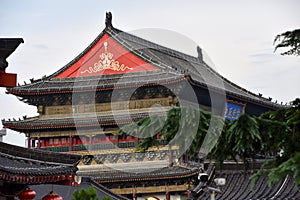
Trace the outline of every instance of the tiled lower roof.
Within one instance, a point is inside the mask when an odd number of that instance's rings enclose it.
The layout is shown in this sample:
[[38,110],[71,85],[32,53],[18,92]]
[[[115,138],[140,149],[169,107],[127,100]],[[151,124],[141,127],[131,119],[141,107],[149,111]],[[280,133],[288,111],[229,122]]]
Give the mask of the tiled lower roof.
[[11,182],[25,183],[30,184],[37,183],[50,182],[54,182],[67,180],[71,180],[75,174],[77,170],[77,164],[80,162],[81,156],[56,153],[29,149],[8,144],[0,142],[0,180]]
[[16,158],[5,156],[7,155],[0,154],[0,171],[9,173],[13,174],[26,175],[32,175],[41,176],[46,175],[69,174],[76,172],[77,170],[76,166],[64,165],[60,163],[48,163],[35,161],[31,161],[25,160],[21,158]]
[[181,166],[174,166],[170,167],[165,167],[156,169],[148,170],[142,170],[140,169],[135,172],[118,171],[113,169],[109,171],[105,172],[100,172],[102,173],[97,175],[93,174],[93,178],[95,181],[100,183],[115,182],[137,181],[154,180],[173,179],[190,177],[198,174],[199,172],[199,168],[195,167],[196,168],[189,168]]
[[[131,122],[137,120],[147,117],[151,111],[148,112],[144,111],[137,111],[129,113],[117,113],[97,114],[97,116],[92,115],[72,116],[64,117],[48,118],[44,118],[34,117],[16,121],[11,120],[7,121],[2,121],[4,127],[19,131],[20,130],[29,130],[52,129],[58,129],[56,128],[63,129],[67,128],[90,127],[96,127],[108,125],[115,125],[117,121],[119,125],[120,124],[126,124]],[[153,114],[162,114],[162,112],[154,111]]]
[[2,142],[0,142],[0,154],[4,157],[9,157],[7,158],[26,160],[33,162],[40,162],[45,164],[50,163],[54,163],[62,165],[68,165],[73,166],[80,162],[81,156],[69,154],[63,154],[51,152],[35,149],[30,149],[14,145],[9,144]]

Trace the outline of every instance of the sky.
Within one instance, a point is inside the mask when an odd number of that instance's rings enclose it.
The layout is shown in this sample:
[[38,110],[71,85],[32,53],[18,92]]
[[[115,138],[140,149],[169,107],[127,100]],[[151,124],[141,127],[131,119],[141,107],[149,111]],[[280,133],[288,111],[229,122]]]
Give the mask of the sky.
[[[236,0],[218,1],[214,0],[182,1],[177,0],[169,1],[156,0],[148,1],[141,0],[119,1],[113,0],[109,1],[93,0],[86,1],[80,0],[25,0],[0,0],[0,37],[22,37],[26,43],[20,45],[14,53],[7,59],[9,66],[6,71],[10,73],[18,73],[18,83],[29,82],[30,78],[40,78],[45,75],[50,75],[68,63],[85,49],[105,27],[105,12],[110,11],[113,16],[112,24],[118,29],[131,32],[137,30],[154,29],[167,30],[188,38],[203,49],[213,63],[214,67],[220,74],[240,86],[257,94],[262,93],[264,97],[272,97],[274,101],[286,103],[300,96],[300,56],[281,56],[279,51],[274,53],[273,39],[276,35],[289,30],[299,29],[300,17],[300,0],[252,0],[240,1]],[[0,88],[0,119],[17,118],[24,116],[37,116],[36,107],[28,105],[20,101],[14,96],[5,94],[5,88]],[[4,141],[13,144],[25,146],[25,135],[8,130],[8,135],[4,137]],[[192,51],[168,43],[168,47],[194,55],[197,51]],[[154,37],[152,41],[164,44],[164,40],[158,41],[160,39]]]

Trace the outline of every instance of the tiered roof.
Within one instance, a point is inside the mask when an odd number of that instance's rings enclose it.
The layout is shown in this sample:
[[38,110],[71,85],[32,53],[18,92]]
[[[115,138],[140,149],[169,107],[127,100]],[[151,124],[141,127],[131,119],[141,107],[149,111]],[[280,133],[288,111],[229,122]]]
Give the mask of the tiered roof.
[[[193,85],[203,88],[207,88],[217,92],[222,92],[225,88],[226,96],[238,99],[270,108],[277,108],[280,106],[270,101],[272,100],[255,94],[231,82],[219,74],[203,61],[200,48],[198,57],[191,56],[162,46],[114,28],[111,23],[107,23],[105,28],[93,42],[79,55],[65,66],[53,74],[38,80],[31,80],[31,83],[8,89],[8,93],[22,97],[26,99],[36,95],[66,93],[90,91],[110,90],[119,88],[134,87],[145,85],[167,84],[187,80]],[[99,54],[104,52],[112,55],[109,60],[115,64],[109,66],[99,62],[105,61],[105,57],[99,60]],[[119,69],[123,65],[124,70]],[[224,84],[224,88],[219,86]]]

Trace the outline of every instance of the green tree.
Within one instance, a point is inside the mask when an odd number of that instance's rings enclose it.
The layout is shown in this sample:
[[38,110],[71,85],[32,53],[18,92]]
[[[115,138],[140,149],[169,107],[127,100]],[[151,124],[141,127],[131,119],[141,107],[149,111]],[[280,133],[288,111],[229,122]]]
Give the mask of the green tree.
[[96,190],[92,187],[88,188],[90,189],[82,189],[78,191],[77,189],[73,194],[73,199],[71,200],[98,200]]
[[[224,120],[222,117],[213,116],[213,121],[211,114],[207,112],[200,109],[186,108],[173,108],[168,111],[166,118],[159,116],[153,116],[144,118],[140,120],[134,124],[130,124],[124,127],[120,130],[119,134],[124,134],[125,131],[128,134],[132,134],[133,127],[138,127],[139,136],[143,138],[140,142],[137,148],[138,151],[146,151],[150,147],[160,145],[156,139],[156,135],[159,134],[165,139],[170,146],[175,144],[179,146],[180,154],[188,153],[190,155],[188,157],[193,160],[197,160],[201,145],[208,131],[210,131],[210,134],[214,134],[220,132],[223,126]],[[209,129],[211,123],[215,123],[213,126],[214,128]],[[210,139],[213,140],[215,136],[215,135]],[[206,143],[209,144],[210,140]]]
[[100,200],[112,200],[111,197],[104,197]]
[[232,149],[233,153],[237,155],[245,162],[247,158],[255,158],[256,151],[259,147],[261,140],[258,123],[255,119],[245,114],[243,114],[236,120],[232,122],[230,128],[229,126],[228,134],[226,138],[227,143],[229,143],[228,147]]
[[192,143],[190,147],[189,154],[189,159],[192,160],[198,160],[200,149],[206,135],[208,131],[210,123],[211,117],[210,113],[209,112],[201,111],[200,109],[199,114],[199,123],[197,132]]
[[[272,128],[273,132],[273,137],[270,141],[265,144],[269,148],[273,150],[277,148],[278,155],[275,158],[264,163],[262,170],[252,177],[254,180],[260,176],[268,176],[270,185],[278,181],[288,175],[294,177],[298,185],[300,185],[300,99],[296,99],[291,103],[291,107],[286,108],[272,112],[265,113],[260,117],[269,120],[273,120],[276,125]],[[278,124],[284,124],[281,126]]]
[[235,156],[232,150],[232,145],[226,141],[229,134],[228,131],[232,123],[232,121],[226,120],[221,134],[216,144],[210,153],[208,157],[212,159],[216,159],[217,163],[221,164],[222,165],[225,160],[228,159],[235,159]]
[[276,44],[275,48],[274,52],[275,51],[279,48],[288,48],[290,49],[280,54],[283,55],[294,55],[299,56],[300,54],[300,29],[295,29],[297,30],[289,31],[285,32],[280,34],[275,37],[274,41],[274,45]]
[[[260,176],[268,176],[270,185],[282,179],[287,175],[293,176],[299,186],[300,184],[300,99],[297,99],[291,103],[291,106],[274,111],[267,112],[258,117],[252,117],[245,114],[241,115],[237,120],[231,121],[225,121],[224,127],[223,124],[223,119],[219,118],[212,123],[212,119],[216,117],[207,112],[200,110],[185,110],[178,108],[171,109],[168,113],[166,121],[161,118],[146,118],[141,120],[137,123],[139,127],[139,131],[143,134],[147,133],[147,126],[150,126],[149,130],[153,133],[152,137],[146,138],[140,143],[139,147],[145,150],[152,146],[157,145],[155,134],[162,134],[169,143],[176,137],[185,139],[175,141],[181,143],[178,145],[191,144],[189,148],[189,158],[193,160],[197,160],[199,152],[202,148],[205,136],[210,132],[218,132],[223,128],[220,137],[209,155],[209,158],[216,159],[221,165],[225,160],[232,159],[236,160],[237,156],[243,160],[246,169],[249,159],[255,161],[256,154],[262,151],[268,155],[273,156],[273,159],[266,161],[260,172],[253,176],[253,180]],[[192,130],[191,127],[197,127],[194,137],[188,137],[184,138],[184,134]],[[194,116],[199,111],[199,123],[195,123]],[[182,119],[181,116],[183,112],[187,112],[190,117]],[[128,125],[128,129],[133,125]],[[157,126],[161,127],[164,121],[162,129]],[[189,142],[192,138],[192,143]]]

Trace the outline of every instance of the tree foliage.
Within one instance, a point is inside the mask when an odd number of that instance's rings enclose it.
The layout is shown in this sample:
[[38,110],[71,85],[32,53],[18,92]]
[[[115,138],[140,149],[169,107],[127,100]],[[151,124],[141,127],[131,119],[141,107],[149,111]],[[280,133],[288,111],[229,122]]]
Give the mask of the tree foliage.
[[[253,177],[254,179],[260,176],[268,176],[270,184],[274,183],[288,175],[293,176],[296,180],[298,185],[300,185],[300,99],[296,99],[289,107],[265,113],[258,117],[252,117],[245,114],[240,115],[238,119],[233,121],[225,121],[220,117],[212,123],[212,118],[216,117],[205,111],[201,110],[197,110],[174,108],[168,111],[167,119],[159,117],[146,118],[137,122],[139,130],[145,136],[147,132],[147,126],[150,127],[151,137],[144,138],[138,146],[145,150],[152,146],[158,145],[155,135],[160,134],[169,142],[176,140],[179,146],[189,145],[188,150],[190,160],[197,160],[207,134],[210,131],[212,133],[220,131],[221,133],[217,142],[209,153],[209,158],[214,159],[221,164],[226,160],[230,159],[236,160],[241,159],[246,166],[249,160],[254,161],[259,153],[263,153],[265,157],[273,159],[266,161],[262,168],[262,170]],[[193,128],[197,128],[195,133],[190,137],[183,137]],[[183,113],[187,114],[191,117],[187,119],[181,117]],[[199,117],[198,121],[193,120],[197,112]]]
[[297,30],[289,31],[285,32],[280,34],[275,37],[274,42],[274,46],[276,42],[277,44],[274,51],[275,51],[279,48],[288,48],[290,49],[280,54],[283,55],[294,55],[299,56],[300,54],[300,29],[295,29]]
[[236,120],[232,122],[227,133],[226,141],[229,145],[228,147],[232,150],[235,155],[237,155],[245,162],[247,158],[254,158],[256,153],[255,151],[259,148],[259,144],[261,143],[261,139],[259,131],[259,127],[257,121],[253,118],[245,114],[243,114]]
[[[298,185],[300,185],[300,99],[297,99],[292,102],[291,107],[275,111],[276,112],[269,112],[262,115],[261,118],[273,120],[275,125],[272,129],[273,136],[270,141],[266,142],[266,144],[269,148],[273,150],[277,149],[278,154],[275,158],[264,163],[263,170],[258,173],[253,177],[254,179],[261,175],[268,176],[270,184],[276,183],[278,180],[282,179],[287,175],[294,177]],[[282,127],[277,125],[282,124]]]
[[100,200],[112,200],[112,198],[110,197],[104,197]]
[[[156,138],[158,134],[162,136],[165,139],[171,147],[173,145],[178,145],[181,151],[185,151],[188,147],[192,146],[193,149],[197,149],[197,145],[201,143],[207,131],[209,124],[210,117],[210,113],[206,112],[202,110],[198,110],[190,108],[173,108],[168,111],[166,118],[162,116],[153,116],[144,118],[135,123],[124,126],[119,132],[119,134],[133,134],[132,128],[137,126],[137,130],[139,138],[142,138],[137,148],[138,151],[145,151],[153,146],[158,146],[159,144]],[[187,133],[190,133],[188,138],[186,137]],[[193,133],[195,129],[197,131]]]
[[[98,200],[97,195],[97,194],[96,190],[92,187],[88,188],[90,189],[86,189],[76,190],[74,191],[72,200]],[[101,200],[112,200],[112,198],[110,197],[105,197],[101,198]]]
[[86,189],[76,190],[73,194],[73,199],[71,200],[98,200],[96,190],[92,187],[88,188],[90,189]]

